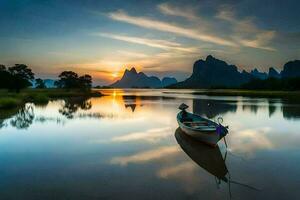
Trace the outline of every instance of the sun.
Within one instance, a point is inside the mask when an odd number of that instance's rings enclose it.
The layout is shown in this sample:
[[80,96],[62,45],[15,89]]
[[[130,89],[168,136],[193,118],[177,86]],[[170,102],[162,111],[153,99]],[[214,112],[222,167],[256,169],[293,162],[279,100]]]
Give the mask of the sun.
[[113,73],[110,75],[114,78],[117,78],[118,77],[118,73]]

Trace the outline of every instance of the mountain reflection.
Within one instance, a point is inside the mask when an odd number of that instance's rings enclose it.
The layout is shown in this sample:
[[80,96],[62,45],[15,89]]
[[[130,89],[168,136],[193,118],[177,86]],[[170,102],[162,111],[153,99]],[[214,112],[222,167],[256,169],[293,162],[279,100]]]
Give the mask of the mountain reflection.
[[282,109],[283,117],[287,119],[300,119],[300,110],[299,99],[286,99],[282,102],[284,102],[284,106],[283,104]]
[[137,97],[133,95],[127,96],[123,95],[122,98],[126,109],[127,108],[131,108],[132,112],[134,112],[137,105]]
[[[160,121],[168,121],[173,120],[179,104],[185,101],[188,105],[192,105],[193,112],[197,114],[212,118],[222,115],[228,124],[233,124],[232,120],[234,116],[242,114],[250,118],[254,114],[258,116],[264,115],[264,113],[268,114],[268,118],[278,117],[288,120],[300,120],[300,111],[299,100],[295,99],[266,99],[262,98],[216,97],[206,97],[202,99],[196,99],[196,95],[193,99],[189,93],[185,97],[183,93],[178,99],[174,94],[165,93],[157,91],[153,91],[153,94],[147,90],[140,92],[131,91],[127,93],[121,90],[106,92],[109,95],[98,98],[70,98],[58,100],[51,100],[45,105],[41,105],[27,104],[20,108],[16,108],[9,110],[0,110],[0,129],[10,126],[20,129],[27,129],[31,124],[36,122],[43,123],[48,123],[52,122],[63,125],[67,122],[74,119],[82,119],[86,118],[99,119],[106,119],[119,121],[127,119],[132,121],[140,121],[147,117],[151,117]],[[230,120],[225,119],[230,115]],[[130,126],[128,121],[126,125]]]
[[196,114],[201,115],[205,115],[209,118],[213,118],[217,116],[218,115],[226,114],[228,112],[236,112],[237,108],[237,106],[236,101],[232,102],[224,101],[209,99],[193,99],[193,112]]

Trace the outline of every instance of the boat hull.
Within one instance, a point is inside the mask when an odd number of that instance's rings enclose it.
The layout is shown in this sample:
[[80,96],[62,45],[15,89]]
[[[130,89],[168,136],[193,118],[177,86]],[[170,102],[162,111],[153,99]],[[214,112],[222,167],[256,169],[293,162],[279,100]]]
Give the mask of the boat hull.
[[216,146],[217,142],[221,139],[219,135],[214,132],[202,132],[196,131],[186,128],[182,126],[181,127],[179,122],[179,126],[183,132],[192,137],[198,140],[199,141],[206,143],[213,146]]
[[221,132],[218,132],[217,129],[213,130],[208,130],[210,131],[205,130],[201,130],[188,126],[183,123],[182,114],[182,112],[180,112],[177,117],[177,121],[180,128],[183,132],[195,139],[202,142],[212,146],[216,146],[219,140],[220,141],[227,133],[227,129],[224,127],[208,120],[196,115],[194,115],[190,113],[187,113],[197,119],[198,118],[202,120],[205,120],[212,124],[214,124],[217,128],[217,126],[221,126]]

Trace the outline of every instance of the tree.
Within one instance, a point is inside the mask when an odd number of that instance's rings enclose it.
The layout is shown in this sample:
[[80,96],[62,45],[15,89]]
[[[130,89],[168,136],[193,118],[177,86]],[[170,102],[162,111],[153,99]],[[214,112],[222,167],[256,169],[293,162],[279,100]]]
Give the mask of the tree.
[[36,88],[42,89],[46,88],[46,86],[44,80],[43,80],[39,78],[38,78],[34,81],[36,81]]
[[59,78],[59,80],[55,82],[55,85],[60,88],[77,88],[79,86],[78,83],[79,82],[78,79],[78,74],[72,71],[65,71],[63,72],[59,75],[60,80]]
[[0,72],[5,71],[6,71],[6,69],[5,65],[0,64]]
[[80,76],[79,79],[79,83],[80,87],[86,89],[90,89],[92,86],[92,78],[91,76],[86,74],[87,75]]
[[79,77],[78,74],[72,71],[63,71],[59,76],[59,80],[55,82],[55,85],[60,88],[77,88],[86,89],[90,89],[92,85],[92,78],[90,75],[86,75],[88,74]]
[[12,81],[11,76],[11,74],[9,73],[4,65],[0,65],[0,88],[9,88],[10,85]]
[[31,82],[34,78],[34,74],[31,69],[27,66],[23,64],[16,64],[12,67],[9,67],[8,70],[9,74],[10,73],[12,80],[11,84],[10,85],[10,89],[13,89],[19,92],[21,88],[22,89],[28,87],[32,85]]

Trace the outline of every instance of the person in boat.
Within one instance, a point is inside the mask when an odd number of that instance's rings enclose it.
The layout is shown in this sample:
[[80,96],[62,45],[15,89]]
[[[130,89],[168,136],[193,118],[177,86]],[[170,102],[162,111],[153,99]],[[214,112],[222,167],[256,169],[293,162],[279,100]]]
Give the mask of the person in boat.
[[191,122],[194,120],[192,118],[188,117],[188,114],[186,110],[189,106],[183,103],[179,106],[179,108],[182,112],[182,118],[183,118],[185,122]]

